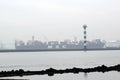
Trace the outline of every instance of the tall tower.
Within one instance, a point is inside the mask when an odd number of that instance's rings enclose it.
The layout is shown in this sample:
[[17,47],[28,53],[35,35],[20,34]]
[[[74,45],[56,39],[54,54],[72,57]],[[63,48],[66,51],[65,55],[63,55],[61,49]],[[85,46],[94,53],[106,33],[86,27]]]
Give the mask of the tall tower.
[[87,25],[83,25],[84,33],[84,50],[88,49],[87,48],[87,30],[86,32]]

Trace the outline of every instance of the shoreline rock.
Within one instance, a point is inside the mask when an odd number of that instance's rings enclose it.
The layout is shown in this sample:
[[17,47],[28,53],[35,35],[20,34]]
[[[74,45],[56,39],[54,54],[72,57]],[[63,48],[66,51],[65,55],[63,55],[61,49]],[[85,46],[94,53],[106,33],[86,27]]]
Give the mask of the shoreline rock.
[[120,72],[120,64],[112,66],[110,66],[108,67],[104,65],[99,66],[91,68],[76,68],[76,67],[63,69],[56,70],[58,69],[50,68],[45,70],[37,71],[25,71],[22,69],[17,70],[5,71],[1,71],[0,73],[0,77],[9,77],[15,76],[19,76],[23,77],[21,76],[32,75],[43,75],[47,74],[49,76],[54,76],[54,74],[58,74],[71,73],[77,74],[81,72],[85,73],[98,72],[103,72],[101,73],[112,71],[116,71]]

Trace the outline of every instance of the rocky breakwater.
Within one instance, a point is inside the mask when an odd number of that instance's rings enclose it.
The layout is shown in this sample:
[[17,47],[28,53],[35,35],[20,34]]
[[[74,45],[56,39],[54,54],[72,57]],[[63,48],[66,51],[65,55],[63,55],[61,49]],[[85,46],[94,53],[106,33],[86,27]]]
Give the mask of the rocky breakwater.
[[116,71],[120,72],[120,64],[113,66],[106,67],[108,66],[103,65],[91,68],[77,68],[75,67],[70,69],[70,68],[65,69],[61,69],[57,70],[58,69],[50,68],[45,70],[37,71],[25,71],[22,69],[17,70],[5,71],[1,71],[0,73],[0,77],[6,77],[15,76],[19,76],[34,75],[43,75],[47,74],[49,76],[54,76],[52,75],[57,74],[72,73],[77,74],[81,72],[85,73],[96,72],[103,72],[101,73],[112,71]]

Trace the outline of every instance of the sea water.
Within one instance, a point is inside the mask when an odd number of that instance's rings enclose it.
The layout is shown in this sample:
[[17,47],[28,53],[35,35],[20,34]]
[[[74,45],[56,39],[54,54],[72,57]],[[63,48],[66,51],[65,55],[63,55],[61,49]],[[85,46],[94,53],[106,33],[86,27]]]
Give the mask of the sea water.
[[[0,71],[4,70],[6,71],[14,69],[15,70],[21,69],[28,70],[44,70],[49,68],[62,69],[77,67],[80,68],[86,68],[93,67],[101,65],[105,65],[110,66],[118,64],[120,64],[120,52],[119,50],[117,51],[70,51],[52,52],[18,52],[12,53],[14,52],[8,53],[0,53]],[[55,74],[55,75],[51,77],[47,75],[35,75],[31,76],[15,77],[10,77],[0,78],[1,79],[21,79],[38,80],[119,80],[120,78],[120,74],[119,72],[111,71],[113,72],[100,73],[102,72],[97,72],[85,74],[84,73],[74,74],[71,73],[67,74]]]

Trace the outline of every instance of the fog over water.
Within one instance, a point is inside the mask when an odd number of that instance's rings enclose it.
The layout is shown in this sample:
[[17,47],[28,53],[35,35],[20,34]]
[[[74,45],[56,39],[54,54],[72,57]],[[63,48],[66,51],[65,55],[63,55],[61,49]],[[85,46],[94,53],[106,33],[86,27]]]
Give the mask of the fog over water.
[[109,40],[120,40],[118,34],[120,34],[119,28],[120,28],[120,2],[119,0],[43,0],[0,0],[0,41],[4,43],[13,43],[15,39],[16,40],[22,40],[26,41],[30,39],[34,35],[36,39],[44,41],[51,40],[57,40],[70,39],[72,40],[74,36],[78,37],[79,40],[83,39],[83,30],[82,25],[87,23],[88,27],[88,39],[90,40],[100,38],[100,39]]
[[[119,33],[120,35],[120,0],[0,0],[0,49],[1,47],[1,42],[3,45],[3,47],[8,48],[13,48],[13,43],[14,45],[15,40],[22,40],[26,42],[26,41],[31,40],[32,36],[35,36],[35,40],[46,41],[56,40],[61,41],[67,39],[73,40],[75,36],[76,38],[77,36],[77,40],[83,40],[83,27],[81,27],[85,24],[88,26],[87,31],[87,40],[100,39],[108,41],[119,40],[120,40]],[[41,52],[13,53],[0,53],[0,71],[4,70],[21,69],[19,68],[26,70],[41,70],[46,69],[52,67],[58,69],[62,69],[75,67],[84,68],[93,67],[104,64],[108,66],[119,64],[120,60],[120,52],[119,50],[117,51],[89,51],[85,52],[81,51],[61,52]],[[59,74],[52,77],[48,77],[47,75],[41,76],[37,75],[33,76],[15,77],[9,77],[9,79],[20,79],[41,80],[119,80],[120,78],[120,73],[118,72],[109,72],[107,73],[92,73],[86,74],[82,73],[78,74],[67,74],[59,75]]]

